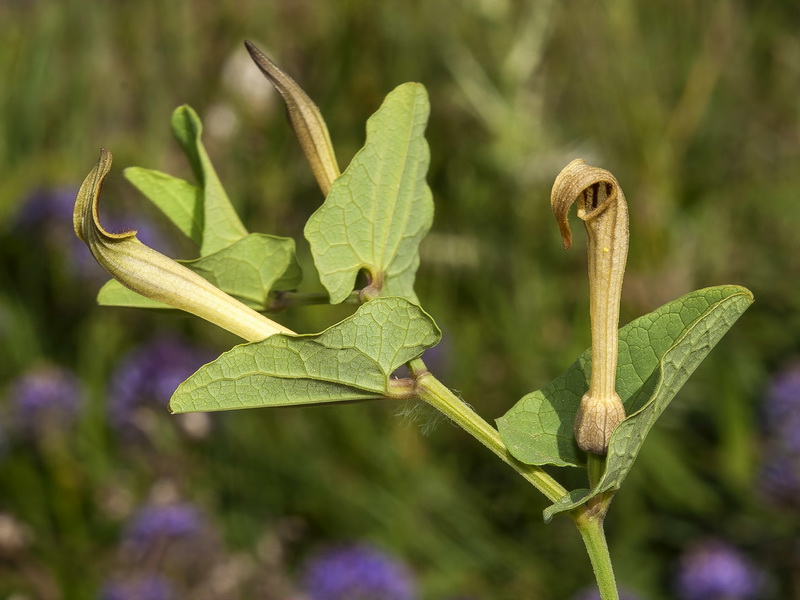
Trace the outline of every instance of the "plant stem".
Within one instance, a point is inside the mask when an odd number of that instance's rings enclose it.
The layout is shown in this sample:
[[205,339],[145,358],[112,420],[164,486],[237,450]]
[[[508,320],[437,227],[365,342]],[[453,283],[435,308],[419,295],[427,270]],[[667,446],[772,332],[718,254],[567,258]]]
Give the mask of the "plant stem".
[[[329,295],[324,292],[304,292],[282,291],[271,295],[266,312],[271,313],[275,313],[294,306],[301,306],[325,304],[329,304],[330,300]],[[343,303],[357,303],[359,300],[357,291],[351,294]]]
[[605,469],[605,456],[602,456],[591,453],[587,453],[587,470],[590,488],[594,488],[600,481]]
[[[416,381],[415,388],[417,396],[450,418],[495,454],[553,502],[557,501],[567,494],[567,490],[538,466],[524,464],[511,456],[496,430],[478,415],[449,389],[431,374],[419,358],[408,363],[412,374]],[[603,528],[603,522],[610,498],[604,494],[596,502],[583,505],[569,513],[582,537],[596,577],[602,600],[619,600],[617,589]],[[605,462],[603,457],[590,455],[588,468],[595,482],[602,474]]]
[[602,600],[619,600],[617,588],[603,527],[604,512],[597,514],[585,509],[572,517],[581,535],[591,562]]
[[419,398],[431,405],[460,426],[515,470],[549,499],[554,502],[565,496],[568,492],[539,466],[527,465],[515,459],[508,451],[496,430],[484,420],[442,383],[426,370],[421,360],[411,362],[410,368],[416,379],[416,392]]

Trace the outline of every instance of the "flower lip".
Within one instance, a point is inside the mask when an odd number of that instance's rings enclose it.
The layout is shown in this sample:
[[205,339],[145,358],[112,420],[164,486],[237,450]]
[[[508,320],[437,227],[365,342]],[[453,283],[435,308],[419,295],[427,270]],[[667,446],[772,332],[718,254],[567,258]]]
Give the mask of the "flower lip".
[[617,201],[617,192],[619,184],[615,177],[608,171],[586,164],[583,159],[574,159],[559,174],[554,182],[551,194],[551,204],[561,235],[565,250],[570,248],[572,243],[572,235],[568,219],[569,210],[575,200],[579,200],[578,211],[578,217],[587,222],[606,210]]

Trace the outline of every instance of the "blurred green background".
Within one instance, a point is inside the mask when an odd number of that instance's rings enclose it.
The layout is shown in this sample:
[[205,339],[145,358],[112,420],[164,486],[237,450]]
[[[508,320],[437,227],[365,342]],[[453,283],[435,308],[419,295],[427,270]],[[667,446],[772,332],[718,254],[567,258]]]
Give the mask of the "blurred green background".
[[[137,165],[191,178],[168,127],[171,110],[185,102],[196,108],[205,124],[205,142],[228,192],[250,230],[296,237],[308,279],[303,289],[317,290],[301,228],[322,199],[286,120],[282,104],[247,56],[242,41],[253,40],[304,87],[326,117],[343,168],[363,142],[364,123],[389,91],[404,81],[421,81],[431,94],[429,181],[437,208],[433,230],[424,243],[416,292],[446,334],[433,369],[486,419],[498,418],[521,396],[556,377],[590,343],[584,239],[565,254],[549,207],[549,189],[557,172],[575,156],[608,169],[620,180],[631,206],[631,248],[622,306],[623,323],[695,288],[732,282],[751,288],[757,301],[693,376],[654,430],[606,522],[619,582],[648,599],[673,598],[672,580],[682,550],[699,539],[722,538],[745,552],[770,580],[763,597],[800,597],[797,511],[772,504],[757,488],[768,445],[760,408],[770,378],[800,354],[800,257],[797,234],[800,216],[800,10],[798,2],[688,1],[407,0],[400,2],[290,0],[73,2],[6,0],[0,3],[0,384],[4,432],[0,462],[0,512],[19,535],[12,544],[0,534],[0,596],[19,598],[94,598],[104,579],[125,567],[119,538],[134,508],[165,495],[198,505],[215,530],[218,563],[243,565],[228,592],[185,597],[288,598],[281,591],[313,549],[337,540],[367,540],[411,565],[426,599],[465,597],[488,600],[569,598],[593,580],[579,537],[565,518],[542,524],[543,497],[466,435],[428,412],[383,403],[217,414],[194,430],[154,402],[133,437],[122,434],[109,417],[111,383],[128,353],[165,334],[216,354],[237,342],[232,336],[190,317],[96,307],[94,297],[104,279],[74,248],[68,210],[29,213],[36,194],[73,194],[104,146],[114,151],[115,165],[104,189],[104,209],[123,226],[149,228],[175,258],[187,252],[163,218],[121,178],[122,167]],[[44,364],[76,372],[85,393],[79,416],[68,430],[32,438],[14,429],[13,383]],[[300,331],[319,331],[352,309],[313,307],[277,316]],[[578,472],[566,484],[583,485]]]

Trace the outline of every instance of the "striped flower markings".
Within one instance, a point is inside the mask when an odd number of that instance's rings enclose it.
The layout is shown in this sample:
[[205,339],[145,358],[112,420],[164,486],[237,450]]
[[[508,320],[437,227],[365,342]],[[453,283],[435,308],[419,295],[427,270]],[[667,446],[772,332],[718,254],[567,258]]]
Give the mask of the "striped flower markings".
[[623,192],[614,176],[606,170],[590,166],[579,158],[567,165],[556,178],[551,192],[551,206],[560,230],[565,250],[571,246],[572,237],[568,221],[568,210],[578,200],[578,215],[584,222],[588,237],[588,260],[592,341],[592,367],[589,389],[582,398],[574,423],[574,433],[577,444],[583,451],[605,456],[612,432],[625,417],[624,407],[615,389],[618,348],[618,328],[621,291],[627,256],[629,235],[627,205]]

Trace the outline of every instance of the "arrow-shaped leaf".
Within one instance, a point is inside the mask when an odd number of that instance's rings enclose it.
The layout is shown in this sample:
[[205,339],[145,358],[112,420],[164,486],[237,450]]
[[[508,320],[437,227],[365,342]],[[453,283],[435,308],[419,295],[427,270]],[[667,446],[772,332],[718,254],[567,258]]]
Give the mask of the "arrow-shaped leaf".
[[182,179],[154,170],[137,167],[130,167],[124,170],[124,176],[177,226],[179,230],[200,247],[203,237],[203,191],[199,188]]
[[367,141],[343,174],[334,181],[325,203],[310,217],[305,230],[322,283],[328,291],[332,303],[342,302],[353,289],[357,274],[364,268],[368,273],[373,287],[385,296],[398,296],[416,301],[413,285],[419,262],[418,245],[432,225],[433,207],[431,193],[425,181],[429,160],[429,151],[424,132],[429,112],[429,104],[426,90],[421,84],[405,83],[389,93],[380,109],[367,121]]
[[[629,415],[613,433],[609,447],[605,474],[594,490],[576,490],[545,512],[548,518],[560,511],[571,509],[597,494],[618,488],[631,466],[649,430],[686,380],[715,345],[753,301],[752,294],[740,286],[719,286],[690,293],[630,323],[620,330],[617,390]],[[525,396],[497,422],[500,434],[512,455],[523,463],[540,465],[579,466],[586,459],[575,443],[572,432],[574,417],[581,397],[588,387],[591,354],[588,349],[563,375],[540,390]]]
[[[260,234],[251,234],[215,253],[195,260],[177,261],[197,273],[216,286],[256,310],[267,310],[270,291],[295,289],[300,282],[302,275],[295,254],[295,244],[293,239]],[[105,305],[169,309],[169,306],[144,297],[121,285],[112,279],[102,287],[98,294],[98,304]]]
[[186,154],[203,195],[202,241],[200,251],[201,256],[206,256],[229,246],[247,234],[219,179],[201,140],[202,124],[196,112],[186,104],[174,110],[172,117],[172,128],[175,137]]
[[355,314],[320,334],[299,336],[273,336],[261,342],[237,346],[202,368],[179,386],[169,403],[172,412],[213,411],[257,407],[299,405],[360,400],[392,396],[390,375],[397,368],[438,343],[440,332],[431,318],[417,306],[401,298],[377,298],[361,306]]

